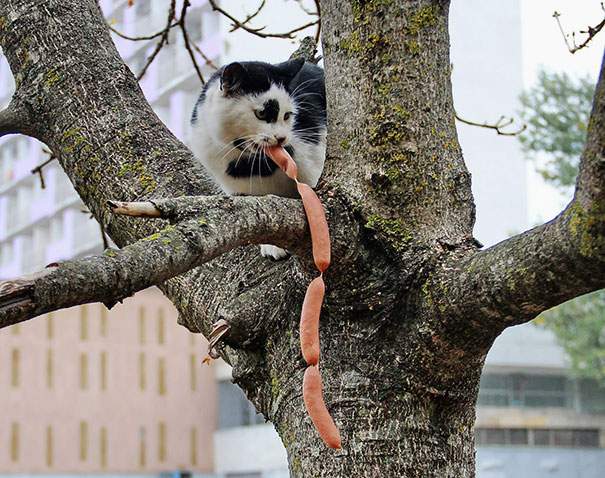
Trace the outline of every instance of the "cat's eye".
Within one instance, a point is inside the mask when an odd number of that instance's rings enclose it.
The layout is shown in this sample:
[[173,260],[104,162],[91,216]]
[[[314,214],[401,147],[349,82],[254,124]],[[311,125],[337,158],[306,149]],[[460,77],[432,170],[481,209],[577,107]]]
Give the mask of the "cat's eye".
[[286,112],[284,115],[284,120],[287,121],[290,117],[292,113],[293,112]]
[[263,110],[254,110],[255,116],[260,120],[264,120],[265,118],[265,111]]

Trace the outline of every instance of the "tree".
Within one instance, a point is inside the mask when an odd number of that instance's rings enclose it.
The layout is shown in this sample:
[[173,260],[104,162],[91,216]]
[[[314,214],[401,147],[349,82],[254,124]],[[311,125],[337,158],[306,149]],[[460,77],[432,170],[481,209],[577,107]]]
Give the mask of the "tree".
[[[576,180],[580,158],[584,146],[594,88],[593,82],[588,78],[573,79],[564,73],[551,73],[540,70],[536,85],[521,96],[523,116],[529,127],[520,137],[525,152],[534,160],[545,154],[549,160],[546,167],[540,171],[545,179],[553,184],[563,193],[568,192]],[[541,321],[545,326],[553,331],[571,359],[572,369],[578,377],[594,379],[605,386],[605,291],[601,290],[567,302],[542,314]]]
[[541,70],[538,74],[538,80],[536,85],[521,95],[522,115],[528,127],[520,137],[524,152],[532,159],[539,160],[541,154],[548,158],[546,166],[538,165],[538,170],[546,180],[565,192],[575,184],[579,162],[584,146],[594,90],[594,83],[588,78],[573,79],[565,73],[551,73]]
[[[574,199],[556,219],[481,251],[473,239],[474,207],[468,174],[456,136],[450,79],[447,0],[321,1],[322,29],[330,123],[326,166],[318,192],[327,209],[332,234],[334,263],[326,275],[328,289],[321,330],[325,399],[343,435],[343,451],[327,450],[308,421],[300,396],[303,366],[298,345],[298,316],[305,287],[314,273],[309,253],[307,227],[299,200],[270,197],[226,197],[218,194],[188,151],[162,124],[146,102],[134,77],[117,54],[95,0],[6,0],[0,4],[0,41],[18,85],[10,105],[0,115],[0,132],[32,135],[51,147],[87,206],[120,248],[95,257],[57,264],[34,276],[0,285],[0,324],[6,326],[58,308],[93,301],[112,303],[156,283],[178,308],[182,325],[209,335],[219,318],[229,324],[220,353],[233,367],[234,378],[258,408],[275,425],[286,447],[292,476],[474,477],[473,429],[479,380],[484,359],[496,337],[507,327],[529,321],[548,308],[605,285],[605,66],[601,67]],[[294,251],[293,258],[276,264],[262,259],[253,244],[269,242]],[[107,202],[136,201],[113,209],[160,219],[135,218],[112,213]]]

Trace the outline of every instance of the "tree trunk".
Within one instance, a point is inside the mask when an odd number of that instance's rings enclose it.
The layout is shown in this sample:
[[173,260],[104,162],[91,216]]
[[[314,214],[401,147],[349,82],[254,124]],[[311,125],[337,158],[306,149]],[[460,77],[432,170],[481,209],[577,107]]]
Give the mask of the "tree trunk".
[[[162,204],[198,204],[168,216],[174,224],[112,215],[106,201],[132,201],[218,193],[189,152],[165,127],[148,106],[134,78],[117,54],[95,0],[3,0],[0,4],[0,41],[17,82],[17,91],[8,108],[0,113],[0,134],[19,132],[37,137],[50,146],[86,204],[121,248],[82,264],[71,262],[35,278],[0,285],[0,327],[53,309],[49,297],[61,289],[64,306],[95,300],[113,302],[151,284],[158,284],[180,311],[179,323],[208,335],[219,318],[227,322],[230,331],[221,339],[220,353],[233,367],[234,380],[277,429],[287,449],[292,477],[474,477],[474,411],[482,365],[492,342],[505,327],[533,319],[539,312],[577,295],[605,286],[605,73],[601,70],[576,198],[556,220],[481,252],[473,239],[474,208],[468,174],[456,136],[450,79],[447,0],[323,0],[321,4],[328,102],[329,135],[326,168],[318,192],[327,210],[333,245],[333,264],[325,275],[327,292],[321,320],[321,362],[326,402],[343,436],[343,450],[332,451],[321,442],[304,409],[301,390],[304,365],[299,346],[298,321],[305,288],[314,274],[301,208],[275,198],[240,201],[187,198]],[[257,246],[238,246],[266,241],[269,233],[296,252],[289,260],[275,263],[260,257]]]
[[417,356],[428,356],[423,350],[442,345],[416,330],[394,335],[390,326],[413,318],[396,312],[387,317],[378,315],[367,316],[360,320],[357,314],[349,312],[331,314],[323,319],[322,326],[324,330],[336,322],[342,326],[339,334],[322,334],[322,371],[326,400],[343,437],[343,449],[336,452],[325,447],[318,437],[304,409],[300,405],[302,372],[301,363],[293,363],[292,358],[297,352],[296,336],[288,334],[274,347],[280,351],[281,359],[271,356],[271,401],[269,419],[274,423],[287,450],[292,477],[473,477],[475,456],[473,432],[476,399],[482,362],[477,359],[463,368],[453,357],[451,366],[458,370],[455,380],[445,392],[436,381],[429,380]]

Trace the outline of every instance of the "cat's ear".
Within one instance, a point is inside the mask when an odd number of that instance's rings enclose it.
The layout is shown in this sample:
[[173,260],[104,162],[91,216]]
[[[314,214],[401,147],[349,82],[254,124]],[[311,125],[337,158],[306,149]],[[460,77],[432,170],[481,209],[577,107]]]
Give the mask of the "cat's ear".
[[295,77],[304,65],[305,61],[303,58],[296,58],[298,59],[289,60],[278,64],[273,67],[280,73],[278,74],[283,77],[289,81]]
[[224,92],[225,96],[233,96],[237,95],[247,75],[246,68],[241,63],[235,62],[224,67],[221,76],[221,90]]

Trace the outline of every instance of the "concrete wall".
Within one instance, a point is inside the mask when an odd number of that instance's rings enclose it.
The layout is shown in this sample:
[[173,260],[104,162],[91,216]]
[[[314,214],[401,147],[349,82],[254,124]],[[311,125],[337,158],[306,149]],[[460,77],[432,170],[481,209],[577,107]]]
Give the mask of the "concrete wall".
[[172,470],[177,468],[208,472],[213,468],[212,430],[216,427],[216,389],[212,369],[201,364],[206,345],[204,339],[176,325],[176,310],[155,288],[140,293],[108,312],[99,304],[69,309],[0,331],[0,432],[0,472],[39,473],[118,473]]

